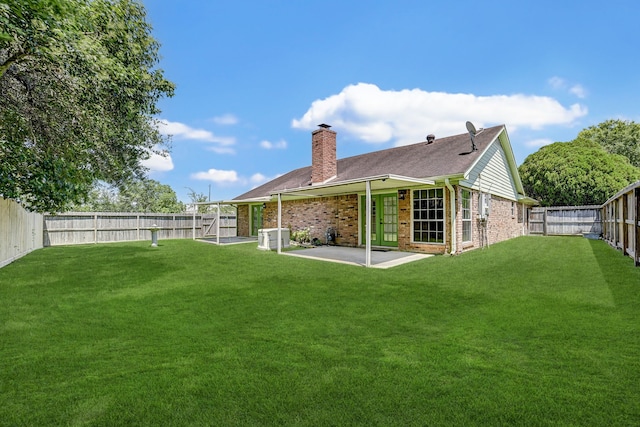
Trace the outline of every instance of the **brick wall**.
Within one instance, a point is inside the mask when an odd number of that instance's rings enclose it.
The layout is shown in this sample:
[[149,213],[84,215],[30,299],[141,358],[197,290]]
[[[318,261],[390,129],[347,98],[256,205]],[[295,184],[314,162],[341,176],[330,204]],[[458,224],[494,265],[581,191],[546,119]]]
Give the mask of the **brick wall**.
[[249,215],[250,210],[248,205],[239,205],[237,208],[237,235],[242,237],[246,237],[250,236],[250,232],[249,225],[250,224]]
[[487,221],[488,239],[489,244],[495,243],[517,237],[523,234],[522,222],[518,222],[517,209],[517,203],[494,196],[492,196],[491,203],[491,210]]
[[[457,253],[468,250],[474,249],[520,236],[527,233],[527,225],[523,223],[522,216],[523,209],[522,205],[494,195],[491,196],[491,203],[489,216],[485,224],[481,221],[478,215],[479,195],[477,191],[471,191],[472,242],[462,243],[462,219],[460,214],[456,220]],[[458,187],[456,198],[457,196],[456,208],[460,213],[461,209],[461,191]]]
[[[321,242],[326,243],[326,231],[330,227],[336,231],[336,244],[343,246],[356,246],[360,244],[359,237],[358,195],[349,195],[282,202],[282,227],[296,231],[309,227],[311,238],[318,238]],[[398,250],[438,254],[451,253],[450,191],[444,187],[445,207],[445,228],[446,244],[412,243],[412,190],[401,190],[405,197],[398,200]],[[490,216],[486,224],[488,243],[491,244],[522,235],[527,229],[527,224],[522,222],[522,206],[515,205],[514,215],[512,215],[512,201],[492,195]],[[472,242],[462,243],[461,187],[455,186],[456,202],[456,253],[479,248],[486,244],[482,239],[484,230],[478,217],[478,192],[472,191],[471,198]],[[277,202],[266,203],[263,213],[263,228],[277,228]],[[249,236],[249,206],[243,205],[238,207],[238,236]]]
[[[358,246],[358,198],[356,194],[334,197],[328,197],[282,202],[282,215],[281,224],[283,228],[288,228],[295,231],[309,227],[312,240],[317,237],[321,242],[326,243],[326,233],[329,226],[336,231],[336,244],[343,246]],[[267,203],[263,213],[263,227],[268,228],[277,228],[277,203]]]

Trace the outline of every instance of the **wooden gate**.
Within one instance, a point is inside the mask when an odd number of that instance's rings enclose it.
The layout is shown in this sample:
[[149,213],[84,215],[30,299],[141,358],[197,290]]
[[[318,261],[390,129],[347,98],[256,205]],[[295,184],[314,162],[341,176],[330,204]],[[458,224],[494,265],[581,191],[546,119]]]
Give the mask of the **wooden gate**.
[[202,233],[202,237],[215,237],[219,229],[220,237],[231,237],[236,236],[237,228],[237,219],[235,215],[227,214],[220,215],[220,224],[217,223],[218,219],[217,214],[202,214],[202,221],[201,225]]

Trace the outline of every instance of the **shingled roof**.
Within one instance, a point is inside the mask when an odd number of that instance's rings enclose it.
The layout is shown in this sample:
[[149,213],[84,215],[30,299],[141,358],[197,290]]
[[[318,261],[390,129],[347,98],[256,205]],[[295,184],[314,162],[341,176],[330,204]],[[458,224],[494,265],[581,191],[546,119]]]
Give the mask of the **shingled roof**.
[[[345,158],[337,160],[337,176],[327,184],[338,185],[343,182],[387,174],[419,179],[437,178],[451,176],[461,175],[468,171],[485,150],[496,138],[505,127],[501,125],[485,129],[476,135],[475,140],[477,151],[472,151],[470,136],[466,133],[437,139],[433,143],[424,142],[377,151]],[[287,173],[247,192],[235,198],[234,200],[246,200],[267,197],[279,191],[303,188],[308,188],[312,185],[311,178],[311,165]]]

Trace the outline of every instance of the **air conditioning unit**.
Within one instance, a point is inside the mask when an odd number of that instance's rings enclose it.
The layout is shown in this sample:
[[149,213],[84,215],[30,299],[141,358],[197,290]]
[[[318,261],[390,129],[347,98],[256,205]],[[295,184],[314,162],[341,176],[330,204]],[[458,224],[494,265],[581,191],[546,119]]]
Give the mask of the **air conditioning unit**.
[[[258,229],[258,249],[265,250],[273,250],[277,249],[277,240],[278,228],[271,228],[267,229]],[[280,228],[281,240],[281,248],[288,248],[290,245],[290,230],[287,228]]]

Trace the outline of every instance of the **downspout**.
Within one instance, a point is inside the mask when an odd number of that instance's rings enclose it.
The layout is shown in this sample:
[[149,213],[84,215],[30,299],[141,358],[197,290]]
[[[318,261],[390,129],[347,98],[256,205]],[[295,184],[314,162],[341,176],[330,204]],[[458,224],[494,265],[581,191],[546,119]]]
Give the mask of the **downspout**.
[[448,178],[445,178],[445,186],[449,189],[450,195],[450,201],[451,223],[451,250],[450,254],[455,255],[457,250],[456,237],[456,212],[455,207],[456,203],[455,196],[455,190],[451,184]]

